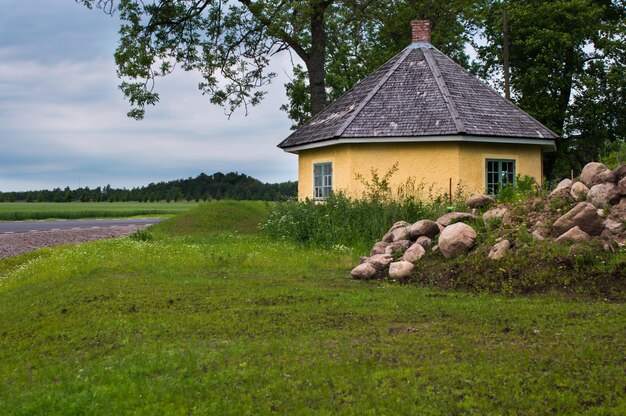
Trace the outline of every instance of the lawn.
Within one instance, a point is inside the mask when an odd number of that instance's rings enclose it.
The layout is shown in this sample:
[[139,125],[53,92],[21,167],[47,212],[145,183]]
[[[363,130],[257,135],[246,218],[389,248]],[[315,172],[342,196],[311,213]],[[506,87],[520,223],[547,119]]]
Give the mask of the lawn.
[[174,202],[170,203],[160,202],[150,202],[146,203],[140,202],[84,202],[50,203],[5,202],[0,204],[0,221],[36,220],[53,219],[111,218],[170,216],[184,212],[198,205],[197,203],[185,202]]
[[16,258],[0,260],[0,415],[219,414],[530,414],[626,414],[624,360],[626,311],[623,303],[569,299],[545,295],[509,297],[461,292],[444,292],[416,286],[354,281],[348,275],[359,255],[346,249],[329,251],[275,241],[259,234],[255,226],[268,213],[266,203],[222,202],[205,204],[132,237],[43,250]]

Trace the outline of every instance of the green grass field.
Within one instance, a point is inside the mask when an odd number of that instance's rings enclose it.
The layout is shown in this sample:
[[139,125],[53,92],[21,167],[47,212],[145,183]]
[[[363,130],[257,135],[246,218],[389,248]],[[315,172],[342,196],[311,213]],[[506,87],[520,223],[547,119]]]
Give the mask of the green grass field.
[[626,311],[622,302],[566,300],[556,296],[506,297],[492,295],[437,291],[422,287],[350,280],[349,273],[360,253],[318,250],[269,239],[257,233],[255,225],[267,216],[267,204],[246,202],[208,203],[132,237],[50,249],[0,261],[0,415],[220,414],[417,414],[424,415],[485,414],[519,415],[570,414],[612,415],[626,413],[624,359]]
[[112,203],[106,202],[92,202],[46,203],[6,202],[0,204],[0,221],[38,220],[49,219],[72,219],[95,218],[112,218],[162,216],[170,216],[184,212],[199,204],[194,202],[174,202],[170,203],[160,202],[150,203],[134,202],[116,202]]

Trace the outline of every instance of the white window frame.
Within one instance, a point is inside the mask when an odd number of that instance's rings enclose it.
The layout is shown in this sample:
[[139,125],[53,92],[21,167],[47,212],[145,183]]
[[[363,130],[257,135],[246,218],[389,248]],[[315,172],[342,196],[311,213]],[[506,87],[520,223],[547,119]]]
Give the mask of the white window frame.
[[332,192],[333,181],[332,174],[332,162],[324,162],[322,163],[314,163],[313,168],[313,196],[315,200],[323,200],[329,197]]

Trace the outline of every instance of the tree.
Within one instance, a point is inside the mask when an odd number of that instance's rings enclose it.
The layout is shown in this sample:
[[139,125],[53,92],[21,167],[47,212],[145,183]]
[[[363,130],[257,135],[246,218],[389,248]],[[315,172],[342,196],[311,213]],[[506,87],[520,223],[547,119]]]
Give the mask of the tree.
[[564,138],[558,142],[557,159],[551,158],[546,165],[548,172],[562,176],[572,168],[580,169],[581,159],[594,157],[606,138],[617,135],[619,122],[609,120],[617,118],[622,119],[624,100],[625,57],[623,48],[625,7],[625,1],[597,0],[557,0],[548,2],[539,0],[511,0],[507,1],[490,1],[477,9],[475,25],[482,30],[484,45],[475,44],[480,64],[474,67],[477,73],[497,86],[502,85],[502,9],[507,8],[510,28],[510,56],[512,99],[523,109]]
[[[433,44],[460,64],[467,67],[469,60],[464,48],[470,34],[465,23],[476,2],[461,0],[438,1],[434,0],[397,0],[376,3],[360,10],[347,7],[335,7],[332,19],[328,19],[327,29],[328,35],[326,65],[328,99],[332,102],[407,46],[411,38],[410,20],[417,18],[431,20]],[[299,127],[315,113],[311,108],[308,91],[310,86],[308,78],[309,74],[306,68],[296,64],[294,68],[293,79],[285,85],[289,102],[281,107],[293,122],[292,129]]]
[[[154,89],[156,79],[168,75],[178,66],[185,70],[198,70],[204,80],[198,85],[211,102],[226,107],[229,115],[238,107],[258,104],[264,95],[263,87],[276,75],[266,71],[273,54],[286,50],[296,54],[304,63],[304,67],[296,68],[293,86],[288,88],[292,104],[288,109],[291,117],[298,123],[310,114],[317,114],[326,106],[328,89],[334,99],[388,57],[399,51],[409,40],[409,21],[421,14],[425,17],[446,11],[446,22],[455,21],[453,25],[439,24],[439,33],[443,34],[449,26],[458,32],[459,5],[469,5],[473,3],[465,0],[451,0],[446,2],[405,0],[311,0],[298,1],[277,0],[75,0],[91,8],[95,6],[110,14],[118,12],[121,20],[120,42],[115,54],[119,75],[123,80],[120,87],[132,106],[129,116],[140,119],[145,115],[145,105],[155,105],[160,98]],[[393,48],[386,49],[390,43],[396,44]],[[403,21],[392,21],[400,16]]]

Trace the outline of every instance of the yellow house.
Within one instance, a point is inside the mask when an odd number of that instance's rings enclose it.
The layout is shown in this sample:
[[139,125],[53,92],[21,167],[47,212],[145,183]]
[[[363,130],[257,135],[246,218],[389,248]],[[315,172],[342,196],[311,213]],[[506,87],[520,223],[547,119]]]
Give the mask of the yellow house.
[[340,190],[354,197],[360,196],[364,189],[357,175],[369,178],[372,168],[383,174],[396,165],[398,169],[391,179],[392,190],[403,184],[410,178],[436,194],[448,193],[450,183],[462,185],[469,193],[495,193],[505,184],[514,182],[516,175],[528,175],[540,180],[542,173],[542,152],[554,151],[556,135],[435,48],[430,44],[430,21],[412,21],[413,43],[330,105],[278,145],[284,151],[297,154],[299,162],[298,191],[299,198],[325,199],[333,191]]

